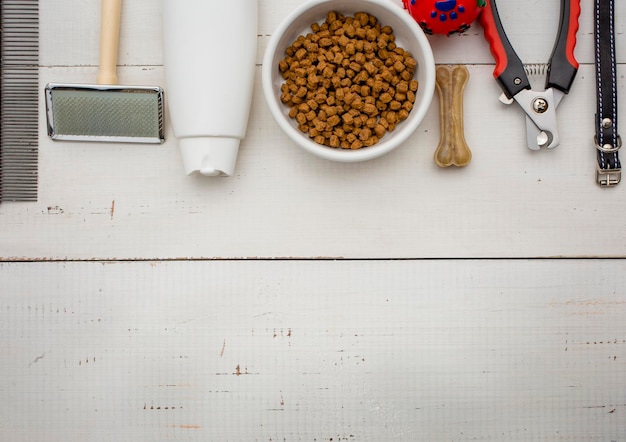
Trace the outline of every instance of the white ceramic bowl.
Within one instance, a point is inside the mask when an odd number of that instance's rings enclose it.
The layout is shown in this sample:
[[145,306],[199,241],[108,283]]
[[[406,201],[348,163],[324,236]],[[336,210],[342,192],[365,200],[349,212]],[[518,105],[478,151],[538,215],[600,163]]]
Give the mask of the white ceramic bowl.
[[[271,113],[283,131],[295,142],[307,151],[319,157],[335,161],[350,162],[369,160],[384,155],[399,146],[412,134],[422,121],[431,103],[435,86],[435,65],[430,45],[422,30],[415,20],[399,5],[389,0],[309,0],[299,6],[284,19],[270,39],[264,57],[262,70],[264,94]],[[289,109],[280,101],[281,87],[284,81],[278,68],[279,63],[285,56],[285,49],[300,35],[305,35],[311,31],[310,27],[313,22],[322,23],[330,11],[336,11],[344,15],[353,16],[356,12],[363,11],[375,16],[383,26],[388,25],[392,27],[398,45],[411,53],[417,64],[414,78],[418,80],[419,84],[414,105],[407,119],[397,124],[395,130],[387,133],[375,145],[354,150],[350,149],[334,148],[318,144],[297,128],[297,122],[288,116]]]

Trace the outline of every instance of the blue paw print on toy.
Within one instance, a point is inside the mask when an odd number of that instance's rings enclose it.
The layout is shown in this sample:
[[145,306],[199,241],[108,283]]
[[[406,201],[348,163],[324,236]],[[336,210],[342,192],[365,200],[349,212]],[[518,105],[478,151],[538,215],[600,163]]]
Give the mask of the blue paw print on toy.
[[458,19],[459,15],[465,13],[465,8],[462,4],[457,6],[457,0],[445,0],[435,2],[435,9],[431,13],[431,18],[437,18],[438,15],[440,22],[445,22],[448,18],[452,20]]

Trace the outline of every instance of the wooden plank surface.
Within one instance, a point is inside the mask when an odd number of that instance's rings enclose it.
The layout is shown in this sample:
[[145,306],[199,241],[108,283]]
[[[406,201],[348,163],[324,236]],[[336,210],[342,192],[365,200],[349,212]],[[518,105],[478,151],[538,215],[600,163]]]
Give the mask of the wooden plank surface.
[[201,440],[206,441],[463,441],[622,441],[626,433],[626,324],[626,266],[622,260],[561,260],[395,261],[235,261],[96,263],[0,263],[0,351],[4,360],[0,367],[0,439],[15,441]]
[[[466,138],[473,152],[473,162],[465,169],[441,170],[431,160],[439,139],[437,99],[423,123],[405,145],[383,158],[360,164],[338,164],[314,158],[289,142],[269,115],[261,88],[261,63],[267,42],[282,19],[301,2],[294,0],[259,0],[258,52],[255,90],[247,137],[242,144],[235,175],[226,179],[184,176],[178,147],[168,124],[166,144],[159,146],[51,142],[46,135],[43,99],[40,113],[39,202],[0,204],[0,440],[13,442],[142,440],[263,441],[626,441],[626,325],[626,230],[623,203],[626,184],[604,190],[595,185],[593,28],[592,3],[583,0],[576,55],[581,64],[573,89],[558,108],[562,144],[551,152],[527,150],[523,114],[498,102],[500,90],[492,77],[493,60],[478,24],[461,37],[429,37],[437,63],[464,63],[471,73],[464,95]],[[40,81],[93,83],[97,70],[99,2],[41,1]],[[125,84],[164,85],[160,0],[126,0],[123,5],[119,76]],[[558,20],[558,1],[499,2],[498,6],[512,43],[525,63],[542,63],[549,58]],[[626,2],[616,1],[619,100],[625,101]]]
[[[473,152],[473,162],[464,169],[442,170],[431,160],[439,139],[438,106],[436,98],[423,124],[400,149],[380,159],[358,164],[339,164],[315,158],[288,141],[268,113],[261,87],[261,59],[271,31],[299,2],[259,2],[259,64],[247,138],[242,143],[235,176],[215,179],[184,176],[177,144],[168,126],[168,141],[161,146],[114,145],[51,142],[44,133],[43,99],[41,117],[39,202],[35,204],[3,204],[0,208],[0,258],[5,260],[227,258],[250,257],[339,257],[354,258],[598,256],[626,256],[626,234],[623,217],[615,215],[616,205],[624,198],[625,186],[602,190],[595,183],[595,153],[592,141],[595,105],[591,3],[584,1],[576,54],[582,64],[571,93],[564,99],[558,113],[562,144],[554,150],[537,152],[527,150],[523,113],[517,108],[504,106],[496,99],[501,92],[492,77],[493,62],[478,23],[465,36],[430,38],[438,62],[468,63],[471,76],[464,96],[466,139]],[[98,2],[67,3],[59,0],[42,2],[42,82],[93,82],[96,74],[97,54]],[[129,84],[164,85],[161,51],[160,2],[126,1],[123,12],[120,82]],[[557,2],[504,3],[502,16],[521,57],[532,64],[548,59],[558,17]],[[626,54],[623,23],[618,22],[618,74],[623,79]],[[616,16],[626,16],[626,4],[618,2]],[[619,82],[619,99],[626,97],[624,81]]]

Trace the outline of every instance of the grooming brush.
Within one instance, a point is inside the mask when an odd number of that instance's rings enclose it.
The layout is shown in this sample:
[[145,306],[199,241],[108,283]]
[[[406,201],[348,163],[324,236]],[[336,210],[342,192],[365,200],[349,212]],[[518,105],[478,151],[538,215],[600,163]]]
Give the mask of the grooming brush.
[[140,143],[162,143],[164,139],[164,94],[162,88],[155,86],[128,86],[118,85],[116,72],[121,9],[121,0],[101,0],[101,11],[100,62],[97,84],[90,85],[50,83],[45,88],[48,134],[54,140],[117,142]]

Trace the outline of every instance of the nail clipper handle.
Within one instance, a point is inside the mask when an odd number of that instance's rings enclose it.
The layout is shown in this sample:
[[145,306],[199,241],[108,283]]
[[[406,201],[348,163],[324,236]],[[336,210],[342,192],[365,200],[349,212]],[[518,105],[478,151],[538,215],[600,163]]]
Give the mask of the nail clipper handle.
[[507,97],[510,99],[519,92],[524,89],[530,89],[530,84],[525,72],[523,64],[510,43],[503,28],[496,6],[495,0],[487,0],[487,3],[481,14],[480,21],[483,28],[485,36],[489,44],[491,52],[496,62],[496,66],[493,75]]
[[571,86],[576,75],[579,64],[574,55],[574,50],[576,43],[576,36],[579,26],[579,18],[581,10],[580,5],[580,0],[561,0],[561,13],[558,33],[550,60],[549,70],[546,82],[546,88],[553,87],[567,94]]

